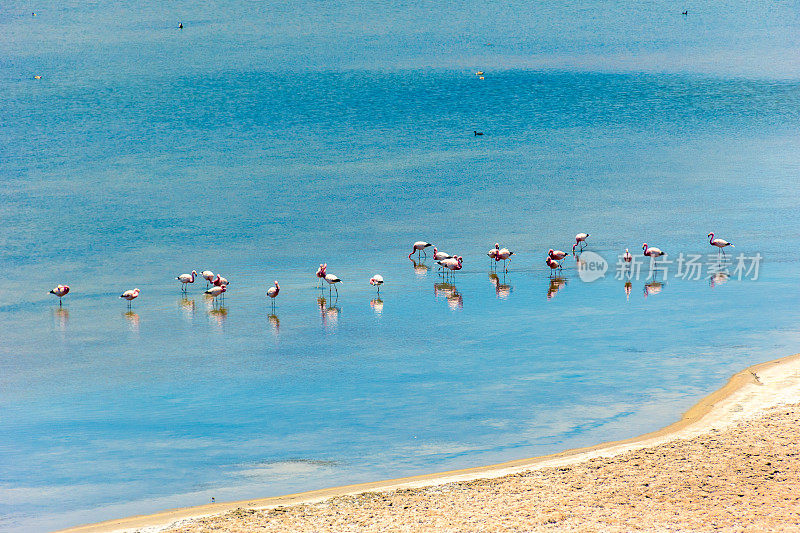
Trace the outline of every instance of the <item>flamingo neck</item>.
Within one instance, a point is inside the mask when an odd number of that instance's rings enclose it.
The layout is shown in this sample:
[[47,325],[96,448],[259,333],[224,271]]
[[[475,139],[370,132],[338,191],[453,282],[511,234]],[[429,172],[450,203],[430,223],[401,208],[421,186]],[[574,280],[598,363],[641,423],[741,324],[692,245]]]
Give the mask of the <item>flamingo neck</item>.
[[709,243],[712,243],[714,239],[714,234],[713,232],[709,234]]

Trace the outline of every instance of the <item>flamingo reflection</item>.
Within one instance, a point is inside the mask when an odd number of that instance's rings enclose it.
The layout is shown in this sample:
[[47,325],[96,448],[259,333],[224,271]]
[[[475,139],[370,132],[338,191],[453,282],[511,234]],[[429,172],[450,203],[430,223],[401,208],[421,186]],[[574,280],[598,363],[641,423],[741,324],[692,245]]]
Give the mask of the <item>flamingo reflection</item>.
[[54,316],[56,324],[61,330],[65,330],[68,324],[69,318],[69,310],[63,307],[59,307],[54,310]]
[[178,304],[186,319],[190,322],[194,321],[196,307],[194,299],[190,299],[185,297],[178,300]]
[[657,281],[653,281],[648,283],[644,286],[644,296],[646,297],[650,295],[655,295],[661,292],[663,288],[663,283]]
[[328,327],[335,328],[338,323],[338,316],[341,309],[335,305],[328,305],[327,299],[323,297],[319,297],[317,300],[317,304],[321,314],[322,323],[323,327]]
[[273,333],[278,334],[279,333],[280,323],[279,317],[275,314],[274,313],[267,316],[268,320],[273,328]]
[[629,301],[629,298],[632,291],[632,284],[629,280],[624,284],[624,288],[626,296],[626,301]]
[[370,300],[370,305],[377,316],[381,316],[383,309],[383,300],[379,298],[374,298]]
[[547,293],[547,299],[549,300],[555,297],[558,292],[567,284],[566,278],[559,276],[551,278]]
[[221,330],[227,318],[228,312],[228,308],[222,305],[218,306],[213,306],[208,312],[208,316],[213,325],[214,325],[220,330]]
[[723,271],[722,272],[718,272],[711,276],[709,280],[710,286],[713,288],[718,285],[721,285],[725,283],[729,280],[729,274]]
[[453,310],[463,309],[463,297],[452,283],[443,282],[434,284],[434,292],[436,297],[445,297],[449,307]]
[[501,299],[507,299],[510,294],[512,290],[512,286],[505,282],[505,274],[503,277],[502,282],[498,275],[494,272],[490,272],[489,277],[490,281],[495,288],[496,296]]
[[131,310],[130,310],[122,314],[128,322],[131,331],[135,332],[139,332],[139,326],[140,318],[138,314]]
[[423,263],[412,260],[413,268],[415,274],[418,278],[422,278],[426,276],[429,269],[429,266]]

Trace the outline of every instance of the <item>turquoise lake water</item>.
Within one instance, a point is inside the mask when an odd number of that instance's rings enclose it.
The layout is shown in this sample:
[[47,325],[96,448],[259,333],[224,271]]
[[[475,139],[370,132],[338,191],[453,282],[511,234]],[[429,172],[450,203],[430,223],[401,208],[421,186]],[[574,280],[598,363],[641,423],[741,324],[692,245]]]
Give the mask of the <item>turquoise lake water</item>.
[[[6,4],[0,11],[0,211],[3,272],[0,285],[0,531],[41,531],[168,508],[271,495],[495,463],[633,436],[662,427],[745,366],[800,351],[798,293],[800,230],[800,72],[797,5],[741,2],[537,5],[525,3],[248,3],[122,3],[49,2]],[[629,285],[615,277],[616,259],[627,247],[640,258],[643,241],[677,256],[702,256],[700,277],[679,278],[674,262],[660,286],[644,273]],[[570,250],[576,232],[590,232],[588,249],[611,263],[605,278],[583,282],[572,259],[565,260],[563,278],[553,283],[543,259],[550,247]],[[422,239],[465,259],[451,286],[442,284],[430,258],[419,265],[407,259],[412,242]],[[183,297],[175,276],[193,269],[220,272],[232,282],[222,306],[203,297],[204,283],[195,283]],[[717,255],[705,236],[710,231],[734,243],[728,277],[713,275]],[[337,300],[318,290],[314,273],[321,262],[344,280]],[[515,251],[506,274],[492,272],[486,252],[497,241]],[[734,275],[738,255],[760,257],[758,277]],[[264,293],[276,278],[282,286],[274,315]],[[142,290],[130,313],[117,295],[136,286]],[[48,291],[60,282],[72,287],[61,308]],[[377,272],[386,279],[379,301],[367,280]]]

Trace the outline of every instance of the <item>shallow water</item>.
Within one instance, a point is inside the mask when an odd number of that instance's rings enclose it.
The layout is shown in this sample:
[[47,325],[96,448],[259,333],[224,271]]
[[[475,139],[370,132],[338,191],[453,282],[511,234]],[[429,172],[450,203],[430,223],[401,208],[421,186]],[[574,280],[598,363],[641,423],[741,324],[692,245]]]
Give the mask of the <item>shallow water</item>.
[[[399,4],[304,3],[292,9],[180,5],[168,13],[158,4],[124,3],[112,8],[77,3],[43,4],[33,18],[26,4],[13,4],[0,12],[4,114],[0,126],[0,182],[4,276],[0,280],[0,421],[0,530],[44,530],[178,506],[262,496],[497,462],[632,436],[663,426],[744,366],[797,352],[798,197],[800,85],[790,29],[798,15],[772,6],[701,4],[683,19],[667,3],[646,3],[625,12],[568,5],[558,14],[478,2],[450,8]],[[730,257],[763,255],[758,279],[678,279],[673,265],[663,285],[614,279],[615,259],[626,247],[638,255],[644,241],[676,254],[716,254],[704,237],[710,230],[735,243]],[[589,231],[589,248],[612,263],[605,278],[585,284],[569,259],[561,282],[551,283],[543,258],[550,247],[569,249],[578,231]],[[419,238],[465,257],[453,287],[443,286],[430,260],[417,267],[405,257]],[[232,281],[223,306],[206,301],[198,282],[183,297],[174,277],[193,268],[219,271]],[[516,251],[507,274],[493,280],[485,253],[496,241]],[[318,290],[313,272],[323,260],[344,280],[337,300]],[[275,278],[283,287],[273,317],[264,293]],[[62,308],[47,291],[60,282],[73,287]],[[116,295],[135,286],[143,291],[129,312]],[[379,303],[367,280],[376,272],[386,278]]]

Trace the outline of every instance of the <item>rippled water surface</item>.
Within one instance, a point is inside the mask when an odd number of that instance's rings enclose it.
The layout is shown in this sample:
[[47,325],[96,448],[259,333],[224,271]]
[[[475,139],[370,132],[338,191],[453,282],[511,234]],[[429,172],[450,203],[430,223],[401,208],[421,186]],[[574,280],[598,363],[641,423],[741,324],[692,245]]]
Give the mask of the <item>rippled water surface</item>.
[[[494,463],[637,435],[664,426],[736,371],[798,350],[797,304],[800,148],[800,92],[795,9],[749,3],[700,3],[684,18],[674,3],[645,2],[631,8],[598,3],[556,5],[303,2],[281,5],[122,2],[111,6],[78,2],[32,4],[15,2],[0,9],[0,171],[2,267],[0,294],[0,530],[37,531],[188,505],[269,495]],[[702,276],[681,280],[672,263],[665,281],[615,279],[616,258],[628,247],[639,259],[643,241],[677,256],[701,253]],[[569,258],[560,279],[553,282],[543,259],[550,247],[568,250],[581,230],[591,233],[588,249],[611,262],[605,277],[586,284]],[[410,244],[421,238],[465,259],[451,284],[443,284],[431,260],[409,261]],[[183,296],[175,276],[193,269],[218,271],[232,281],[222,305],[207,300],[198,281]],[[735,243],[729,277],[712,275],[717,256],[705,237],[710,230]],[[515,251],[506,274],[492,272],[485,252],[497,241]],[[316,287],[315,270],[322,261],[343,280],[338,297]],[[733,276],[737,255],[761,258],[758,275]],[[276,278],[282,287],[274,314],[264,293]],[[117,295],[135,286],[142,289],[130,312]],[[62,306],[47,291],[61,282],[72,287]],[[377,272],[387,280],[378,296],[367,280]]]

